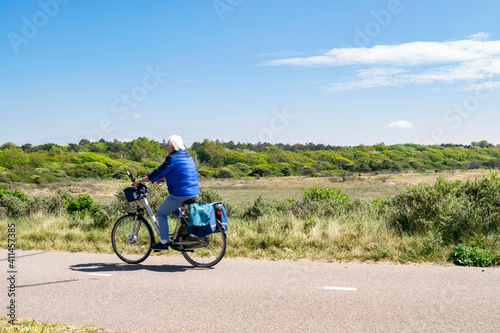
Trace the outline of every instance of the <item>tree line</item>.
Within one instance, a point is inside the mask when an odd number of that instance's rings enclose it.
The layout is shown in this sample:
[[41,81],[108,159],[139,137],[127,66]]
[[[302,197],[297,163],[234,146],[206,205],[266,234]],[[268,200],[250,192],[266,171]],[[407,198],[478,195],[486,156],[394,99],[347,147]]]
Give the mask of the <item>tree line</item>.
[[[229,178],[250,176],[256,177],[302,175],[307,176],[323,176],[340,175],[351,172],[361,173],[441,170],[486,168],[493,169],[500,169],[500,145],[494,145],[484,140],[465,145],[449,144],[435,145],[403,144],[387,145],[380,143],[374,145],[338,146],[311,143],[299,144],[241,143],[206,140],[195,142],[188,149],[198,165],[199,177]],[[94,143],[84,139],[76,143],[61,145],[50,143],[39,145],[24,144],[19,146],[9,142],[0,146],[0,183],[18,182],[44,183],[66,179],[77,180],[83,178],[124,178],[126,169],[132,170],[135,174],[145,174],[160,165],[167,155],[165,139],[161,142],[142,137],[128,142],[98,140]]]

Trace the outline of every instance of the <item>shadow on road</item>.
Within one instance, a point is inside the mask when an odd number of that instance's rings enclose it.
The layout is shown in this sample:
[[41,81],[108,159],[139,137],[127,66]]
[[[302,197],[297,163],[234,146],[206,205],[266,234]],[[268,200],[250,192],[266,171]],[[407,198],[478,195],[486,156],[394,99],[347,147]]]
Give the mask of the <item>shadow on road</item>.
[[69,268],[74,271],[94,273],[101,272],[133,271],[138,271],[145,270],[157,272],[167,272],[165,273],[183,272],[189,269],[190,270],[197,269],[192,266],[180,266],[160,265],[162,266],[154,265],[133,265],[129,264],[107,263],[86,263],[84,264],[78,264],[70,266]]

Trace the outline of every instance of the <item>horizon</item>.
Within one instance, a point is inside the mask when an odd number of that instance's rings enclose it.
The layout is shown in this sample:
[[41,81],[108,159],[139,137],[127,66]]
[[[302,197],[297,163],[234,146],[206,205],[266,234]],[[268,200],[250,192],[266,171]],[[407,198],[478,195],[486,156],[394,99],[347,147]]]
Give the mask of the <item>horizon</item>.
[[342,2],[287,0],[266,1],[220,0],[192,3],[177,0],[168,2],[110,1],[95,3],[60,0],[0,2],[0,57],[2,80],[0,84],[0,114],[4,125],[0,135],[0,142],[12,142],[17,145],[53,143],[63,145],[85,139],[92,141],[116,139],[123,142],[142,136],[159,141],[177,132],[190,144],[204,139],[240,142],[262,142],[290,144],[319,142],[334,146],[372,145],[383,142],[388,145],[409,143],[429,145],[450,143],[467,145],[479,139],[500,143],[498,127],[500,120],[500,29],[497,16],[500,6],[498,1],[467,2],[457,6],[455,1],[409,1],[402,0]]
[[[322,145],[326,146],[346,148],[350,147],[384,145],[386,146],[401,145],[413,145],[434,146],[432,145],[444,146],[448,145],[457,146],[473,147],[473,143],[479,143],[486,140],[476,140],[467,144],[446,142],[448,143],[435,144],[425,145],[427,144],[413,143],[409,142],[403,143],[386,144],[385,142],[380,142],[372,144],[365,144],[361,143],[357,145],[341,145],[339,146],[326,144],[319,142],[312,142],[296,143],[292,144],[280,142],[273,143],[267,142],[244,142],[231,140],[227,141],[216,139],[213,140],[206,138],[199,141],[195,141],[190,143],[184,142],[185,147],[191,149],[194,143],[203,143],[204,140],[209,140],[215,142],[219,142],[223,144],[227,144],[232,141],[236,145],[269,145],[273,146],[280,145],[314,145]],[[14,142],[9,141],[0,143],[0,147],[8,143],[12,143],[21,148],[23,145],[30,144],[34,147],[53,144],[62,147],[67,147],[71,144],[80,144],[80,142],[87,139],[83,138],[74,142],[69,142],[65,144],[60,144],[53,142],[47,142],[39,144],[31,144],[30,142],[26,142],[20,145]],[[128,143],[143,138],[161,143],[166,139],[157,140],[146,137],[140,137],[126,141],[121,141],[117,139],[107,140],[101,138],[101,140],[105,140],[105,142],[114,142],[115,140],[121,143]],[[494,147],[500,147],[500,143],[487,142]],[[100,140],[94,141],[89,140],[89,144],[100,142]]]

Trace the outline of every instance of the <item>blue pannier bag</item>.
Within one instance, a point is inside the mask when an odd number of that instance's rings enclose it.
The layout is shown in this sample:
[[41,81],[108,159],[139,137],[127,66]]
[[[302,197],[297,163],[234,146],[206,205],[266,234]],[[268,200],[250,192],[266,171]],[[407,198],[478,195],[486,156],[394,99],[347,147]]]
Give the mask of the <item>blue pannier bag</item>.
[[223,203],[196,203],[190,205],[189,211],[188,228],[188,232],[196,236],[201,237],[206,236],[216,231],[217,227],[216,221],[219,221],[223,226],[226,231],[227,229],[227,212]]

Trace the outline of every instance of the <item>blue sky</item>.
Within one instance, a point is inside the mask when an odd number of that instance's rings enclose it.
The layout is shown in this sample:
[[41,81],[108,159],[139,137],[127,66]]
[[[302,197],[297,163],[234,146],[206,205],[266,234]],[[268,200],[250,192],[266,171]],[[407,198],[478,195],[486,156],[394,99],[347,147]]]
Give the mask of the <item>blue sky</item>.
[[60,0],[23,1],[5,0],[0,3],[0,115],[3,121],[0,142],[40,144],[50,142],[65,144],[83,139],[128,140],[144,136],[158,141],[178,133],[188,144],[205,138],[246,142],[323,143],[337,145],[412,143],[465,143],[485,139],[496,144],[500,143],[500,25],[498,21],[500,1],[355,1],[299,0],[101,1]]

